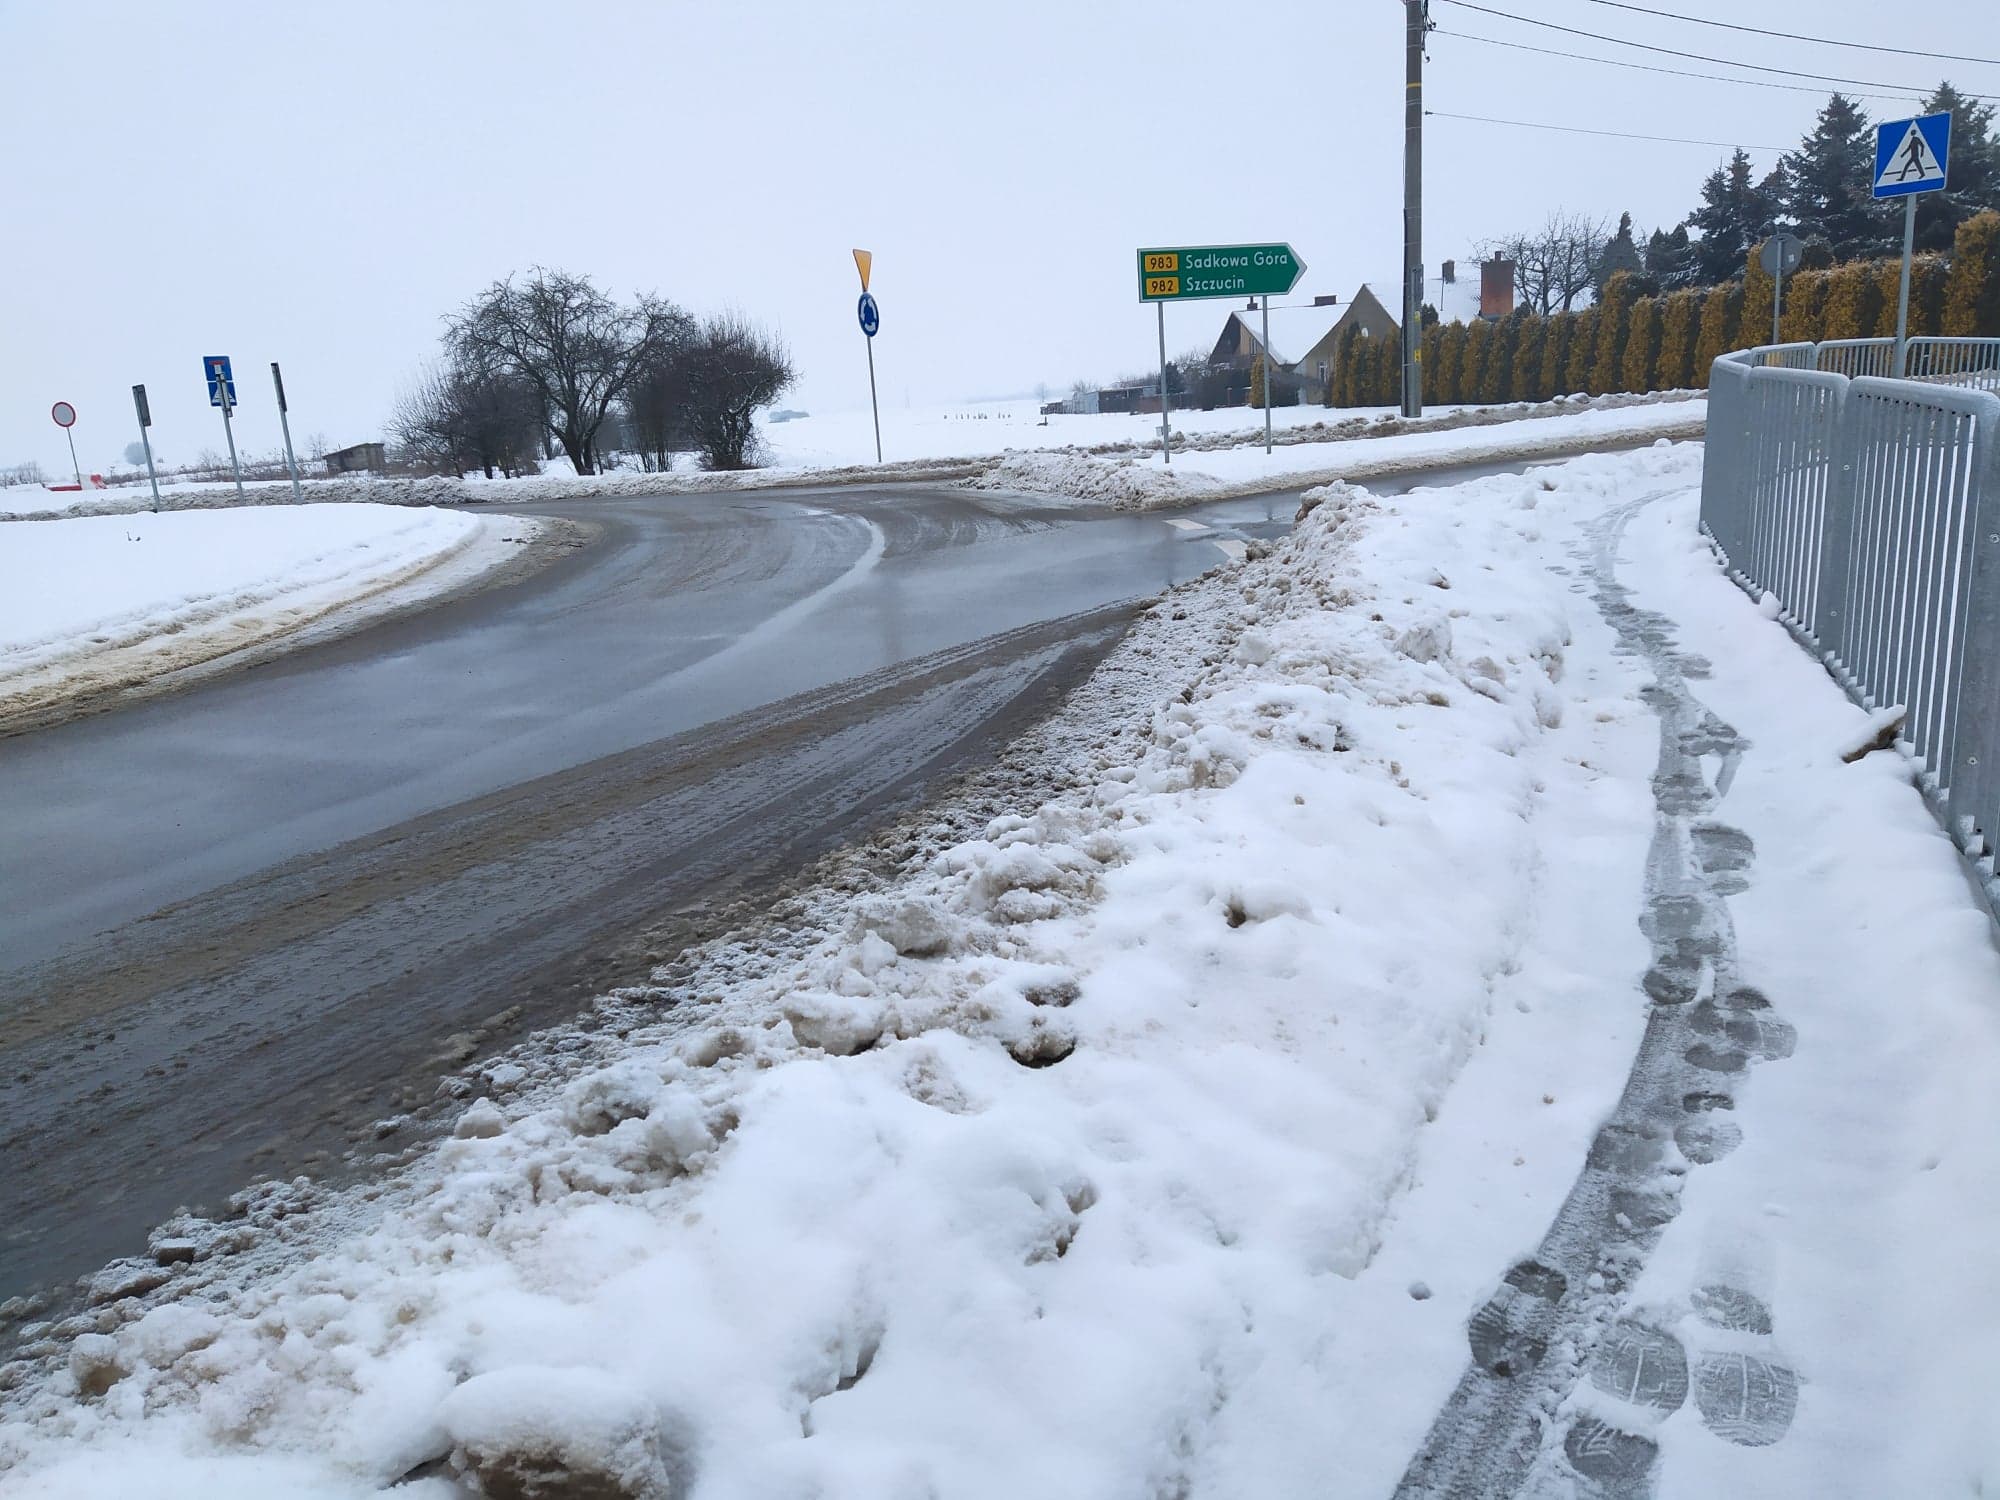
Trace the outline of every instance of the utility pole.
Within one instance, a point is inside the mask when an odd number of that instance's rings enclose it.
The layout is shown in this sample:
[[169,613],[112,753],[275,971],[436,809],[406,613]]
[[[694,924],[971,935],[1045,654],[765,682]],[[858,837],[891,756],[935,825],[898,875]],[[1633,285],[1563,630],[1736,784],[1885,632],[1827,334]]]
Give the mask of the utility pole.
[[1421,243],[1422,155],[1422,72],[1426,35],[1429,28],[1428,0],[1406,0],[1406,79],[1404,247],[1401,414],[1407,418],[1422,415],[1421,353],[1423,332],[1421,314],[1424,288]]

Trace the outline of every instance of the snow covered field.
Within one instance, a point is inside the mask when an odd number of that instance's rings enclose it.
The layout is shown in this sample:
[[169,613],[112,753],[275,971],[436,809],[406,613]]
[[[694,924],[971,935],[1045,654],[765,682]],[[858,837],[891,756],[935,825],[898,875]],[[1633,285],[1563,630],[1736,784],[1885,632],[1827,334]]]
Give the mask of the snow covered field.
[[537,529],[533,520],[498,520],[442,510],[369,505],[313,504],[81,518],[0,527],[0,724],[72,697],[143,681],[300,631],[366,599],[384,607],[463,583],[509,556]]
[[1665,446],[1381,501],[1342,484],[1277,548],[1166,596],[1059,715],[962,796],[840,859],[769,927],[706,948],[599,1003],[595,1021],[446,1079],[467,1105],[452,1138],[381,1186],[326,1196],[282,1184],[245,1195],[239,1218],[164,1226],[159,1260],[110,1270],[80,1317],[30,1329],[25,1360],[0,1371],[0,1496],[453,1497],[476,1475],[490,1494],[664,1497],[1382,1496],[1418,1455],[1557,1494],[1933,1496],[1999,1487],[2000,1271],[1989,1251],[2000,1163],[2000,960],[1946,841],[1891,752],[1843,761],[1870,725],[1777,625],[1723,579],[1694,530],[1700,449]]
[[[884,415],[884,464],[876,465],[867,413],[812,417],[763,426],[771,465],[754,471],[707,473],[686,462],[665,476],[625,469],[583,479],[557,459],[542,474],[511,480],[350,476],[306,481],[307,492],[320,501],[414,504],[510,504],[611,495],[706,492],[805,484],[970,480],[985,487],[1127,505],[1164,504],[1328,481],[1334,477],[1389,474],[1464,453],[1497,457],[1578,452],[1590,442],[1702,434],[1707,402],[1692,392],[1658,396],[1615,396],[1489,407],[1441,407],[1408,424],[1386,409],[1281,408],[1273,413],[1277,452],[1262,453],[1262,413],[1243,408],[1174,414],[1176,460],[1168,467],[1158,457],[1158,417],[1108,415],[1038,418],[1033,402],[1008,402]],[[151,501],[142,486],[75,496],[33,487],[0,488],[0,520],[34,516],[120,514],[146,509]],[[162,486],[168,508],[237,503],[230,484],[180,482]],[[253,503],[290,504],[289,485],[250,485]]]

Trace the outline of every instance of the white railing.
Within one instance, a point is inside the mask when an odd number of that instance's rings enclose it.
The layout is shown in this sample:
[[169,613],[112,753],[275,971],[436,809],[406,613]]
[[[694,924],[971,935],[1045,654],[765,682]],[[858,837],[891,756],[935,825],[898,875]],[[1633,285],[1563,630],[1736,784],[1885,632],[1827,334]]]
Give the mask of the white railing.
[[1994,849],[2000,841],[2000,394],[2000,340],[1909,340],[1908,380],[1841,373],[1876,361],[1883,340],[1806,346],[1812,357],[1801,364],[1794,345],[1724,355],[1712,366],[1701,522],[1735,579],[1753,593],[1775,595],[1787,623],[1865,709],[1901,708],[1898,742],[1915,762],[1924,793],[2000,908]]

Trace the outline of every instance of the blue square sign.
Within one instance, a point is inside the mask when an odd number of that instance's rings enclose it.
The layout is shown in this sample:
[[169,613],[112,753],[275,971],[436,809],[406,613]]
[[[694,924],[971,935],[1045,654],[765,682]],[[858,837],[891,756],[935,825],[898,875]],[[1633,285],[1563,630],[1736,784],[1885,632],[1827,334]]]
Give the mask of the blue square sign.
[[1949,112],[1884,123],[1878,126],[1872,196],[1879,199],[1945,189],[1947,181],[1951,118]]
[[238,404],[230,360],[228,356],[206,356],[204,360],[204,368],[208,386],[210,405],[217,407],[224,406],[226,397],[227,406],[233,408]]

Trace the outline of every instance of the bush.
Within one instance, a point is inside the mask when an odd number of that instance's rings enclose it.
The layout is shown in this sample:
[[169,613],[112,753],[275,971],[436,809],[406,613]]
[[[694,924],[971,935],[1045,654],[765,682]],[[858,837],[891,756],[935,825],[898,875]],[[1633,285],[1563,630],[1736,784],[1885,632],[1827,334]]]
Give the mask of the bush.
[[1826,270],[1803,270],[1785,280],[1781,326],[1781,342],[1819,342],[1823,337],[1823,318],[1830,272]]
[[1469,331],[1465,323],[1455,322],[1445,329],[1440,337],[1437,376],[1437,394],[1435,399],[1442,404],[1464,404],[1463,369],[1464,357]]
[[1960,337],[2000,337],[2000,212],[1988,210],[1963,221],[1956,231],[1952,264],[1943,305],[1943,333]]
[[1824,319],[1823,337],[1829,341],[1873,337],[1882,302],[1878,267],[1867,262],[1853,261],[1835,268],[1830,276]]

